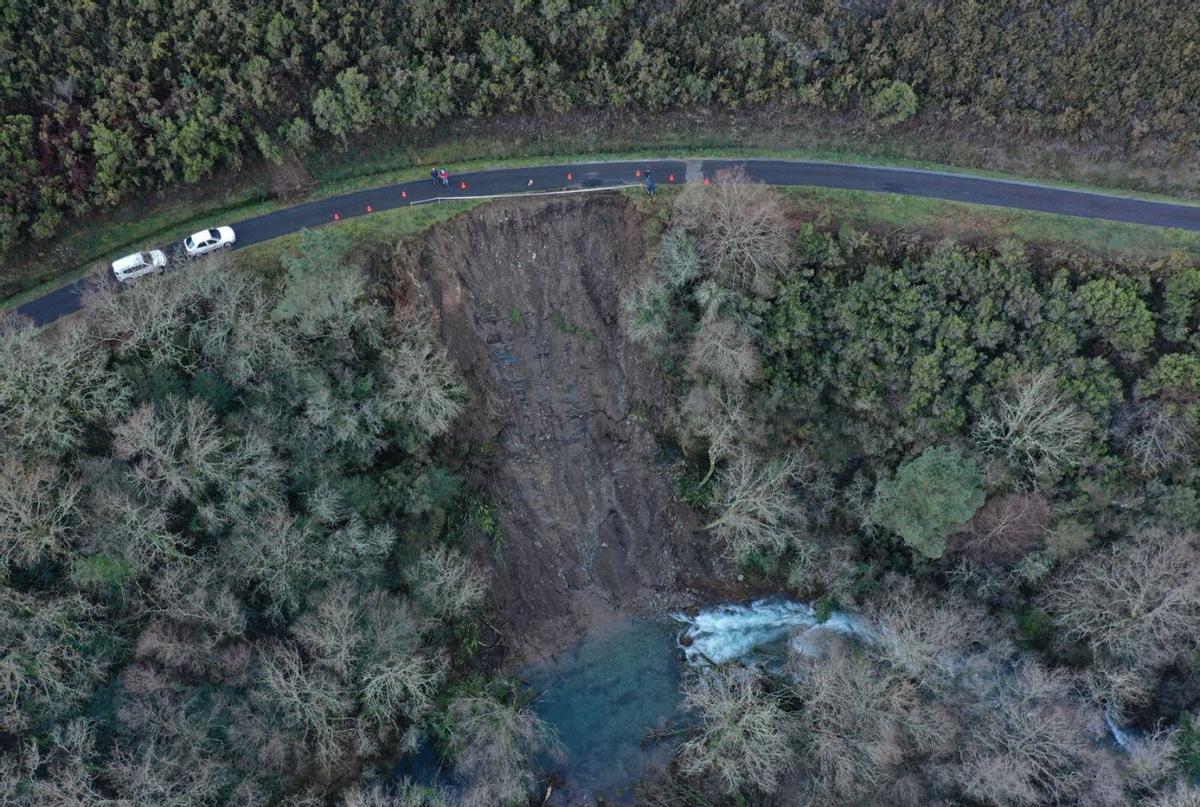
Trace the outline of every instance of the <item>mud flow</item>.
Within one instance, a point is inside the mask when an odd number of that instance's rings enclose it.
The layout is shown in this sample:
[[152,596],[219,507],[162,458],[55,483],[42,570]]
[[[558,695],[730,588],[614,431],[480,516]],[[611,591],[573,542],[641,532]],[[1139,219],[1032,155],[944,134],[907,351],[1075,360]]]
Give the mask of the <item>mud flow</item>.
[[518,660],[533,660],[566,645],[586,631],[624,615],[665,610],[682,602],[689,577],[707,577],[703,536],[696,534],[693,515],[677,498],[673,473],[659,462],[652,430],[668,404],[666,382],[651,358],[624,336],[621,294],[647,270],[641,223],[628,200],[608,194],[580,200],[537,200],[488,205],[429,233],[405,270],[474,395],[471,407],[458,421],[459,437],[476,446],[472,473],[489,489],[501,514],[503,541],[488,560],[496,567],[493,595],[507,622],[507,638]]

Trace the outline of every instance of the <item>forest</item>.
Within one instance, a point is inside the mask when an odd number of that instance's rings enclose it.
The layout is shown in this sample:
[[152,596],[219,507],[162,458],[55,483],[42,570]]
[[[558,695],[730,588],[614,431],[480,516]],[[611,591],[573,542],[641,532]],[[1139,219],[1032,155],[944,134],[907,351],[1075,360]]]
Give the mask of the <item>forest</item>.
[[[641,782],[639,802],[660,807],[793,804],[1188,805],[1200,800],[1200,545],[1196,465],[1200,407],[1200,267],[1188,256],[1120,260],[1033,243],[933,241],[918,232],[857,230],[733,172],[657,196],[609,196],[645,241],[644,264],[629,269],[612,327],[655,365],[670,390],[661,422],[643,414],[688,511],[725,591],[781,591],[826,616],[851,611],[876,628],[869,640],[794,640],[782,668],[730,662],[688,670],[671,763]],[[487,492],[485,445],[464,457],[455,443],[477,394],[413,287],[422,250],[353,246],[334,229],[302,233],[272,266],[197,264],[117,290],[97,285],[80,316],[43,332],[9,317],[0,330],[0,802],[16,804],[170,804],[519,805],[542,802],[557,739],[504,659],[488,597],[505,545],[539,538],[513,531]],[[420,748],[429,748],[454,786],[412,782],[394,771]],[[611,339],[547,313],[543,325],[565,352]],[[533,333],[531,312],[480,309],[479,315]],[[1120,749],[1108,723],[1137,738]]]
[[693,106],[734,109],[768,104],[862,111],[865,119],[887,127],[923,109],[946,120],[1070,137],[1082,145],[1100,139],[1137,148],[1147,142],[1179,159],[1193,154],[1200,141],[1200,16],[1196,3],[1019,0],[983,3],[946,0],[637,3],[630,0],[504,0],[327,3],[274,0],[252,3],[146,0],[36,2],[17,0],[0,7],[0,256],[30,238],[49,239],[68,219],[183,183],[199,183],[219,170],[297,159],[365,135],[517,110],[553,115],[571,109],[657,110]]
[[[467,400],[456,371],[419,321],[393,315],[384,295],[346,255],[347,245],[326,234],[308,233],[277,287],[254,276],[201,266],[119,293],[103,287],[88,300],[86,314],[50,336],[9,318],[0,333],[0,804],[140,805],[318,803],[337,790],[348,804],[367,804],[381,792],[344,787],[413,748],[432,725],[440,746],[453,751],[469,804],[509,802],[533,782],[532,754],[549,736],[507,683],[480,667],[478,619],[488,576],[464,551],[475,536],[494,528],[487,502],[473,495],[437,444]],[[411,805],[435,796],[401,782],[396,797]]]
[[[694,794],[785,804],[1193,804],[1199,796],[1194,710],[1200,703],[1200,505],[1196,485],[1200,268],[1182,256],[1126,263],[1013,242],[969,245],[908,234],[864,233],[827,219],[799,220],[777,193],[734,173],[719,175],[711,188],[687,187],[657,219],[656,270],[625,299],[629,334],[654,354],[672,379],[679,402],[663,438],[683,447],[680,492],[705,515],[710,538],[750,579],[816,603],[818,614],[849,609],[876,626],[869,641],[824,643],[806,654],[794,639],[787,670],[716,664],[685,683],[685,702],[700,721],[649,801],[661,805],[690,805]],[[1140,739],[1119,755],[1110,751],[1105,720],[1137,729]]]

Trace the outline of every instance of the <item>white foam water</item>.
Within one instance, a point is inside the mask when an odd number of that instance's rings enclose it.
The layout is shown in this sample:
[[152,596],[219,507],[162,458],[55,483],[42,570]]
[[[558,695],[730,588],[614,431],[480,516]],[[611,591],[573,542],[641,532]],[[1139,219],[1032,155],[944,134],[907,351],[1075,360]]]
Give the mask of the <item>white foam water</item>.
[[679,645],[690,664],[720,664],[737,659],[745,659],[753,654],[781,643],[794,631],[820,624],[825,628],[870,641],[871,631],[851,615],[834,611],[824,623],[819,621],[812,606],[778,597],[771,597],[744,604],[724,604],[703,609],[693,616],[677,614],[673,617],[686,626],[679,636]]

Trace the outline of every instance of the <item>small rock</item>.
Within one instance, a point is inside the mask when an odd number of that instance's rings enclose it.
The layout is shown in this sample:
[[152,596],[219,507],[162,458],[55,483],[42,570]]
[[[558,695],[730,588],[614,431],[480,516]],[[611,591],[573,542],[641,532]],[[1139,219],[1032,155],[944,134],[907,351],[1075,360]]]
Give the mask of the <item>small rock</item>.
[[743,574],[738,574],[737,578],[738,582],[744,582],[744,578],[745,579]]
[[799,657],[819,660],[827,657],[835,645],[843,645],[847,642],[847,638],[837,631],[824,625],[814,625],[792,636],[790,642],[792,652]]
[[605,548],[608,546],[607,542],[601,542],[600,546],[603,548]]

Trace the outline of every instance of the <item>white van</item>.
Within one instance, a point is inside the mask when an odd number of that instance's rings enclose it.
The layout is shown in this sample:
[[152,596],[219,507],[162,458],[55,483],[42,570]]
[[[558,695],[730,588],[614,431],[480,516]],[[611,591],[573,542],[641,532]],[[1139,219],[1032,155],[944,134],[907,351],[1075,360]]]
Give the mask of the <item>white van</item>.
[[159,250],[151,250],[126,256],[112,263],[111,268],[116,279],[121,282],[125,282],[136,279],[151,273],[162,271],[165,267],[167,262],[165,254]]

